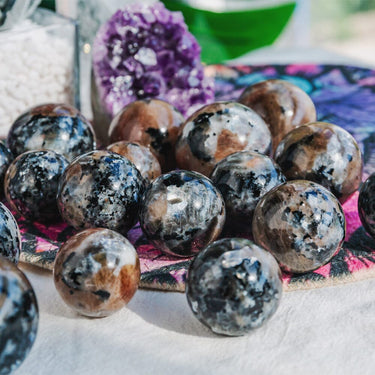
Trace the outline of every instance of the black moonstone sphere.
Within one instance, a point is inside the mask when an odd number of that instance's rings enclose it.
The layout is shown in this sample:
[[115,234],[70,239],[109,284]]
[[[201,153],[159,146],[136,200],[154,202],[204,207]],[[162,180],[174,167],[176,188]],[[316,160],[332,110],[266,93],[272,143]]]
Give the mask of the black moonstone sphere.
[[133,163],[119,154],[103,150],[96,150],[83,155],[75,159],[66,169],[60,181],[58,193],[58,206],[63,219],[69,224],[78,229],[99,227],[111,229],[124,234],[137,222],[140,199],[144,190],[144,179]]
[[12,162],[7,171],[4,183],[5,193],[6,197],[12,208],[28,220],[44,222],[56,221],[60,219],[56,199],[58,188],[59,180],[68,164],[67,158],[51,150],[40,150],[27,152],[20,155]]
[[36,338],[39,317],[38,308],[36,297],[32,287],[23,273],[12,263],[0,255],[0,375],[9,374],[19,367],[30,351]]
[[358,201],[358,208],[359,216],[363,226],[367,232],[375,239],[375,172],[367,178],[367,179],[363,184],[360,190]]
[[343,203],[359,188],[361,182],[363,165],[361,152],[357,143],[351,134],[344,129],[334,124],[322,122],[315,122],[295,128],[291,131],[282,139],[277,148],[275,154],[275,160],[282,170],[288,180],[297,180],[301,179],[313,181],[323,186],[329,190]]
[[15,120],[9,132],[7,139],[7,143],[12,153],[16,156],[27,151],[43,149],[50,149],[62,154],[70,161],[75,157],[84,153],[94,150],[96,147],[95,135],[90,123],[78,110],[71,106],[66,104],[45,104],[33,108],[23,114]]
[[250,234],[252,230],[252,218],[256,205],[263,195],[276,186],[284,183],[286,179],[281,170],[272,159],[265,155],[250,151],[243,151],[229,155],[218,163],[214,169],[210,177],[214,184],[222,193],[226,207],[226,227],[230,232]]
[[266,124],[258,114],[251,109],[241,104],[233,102],[216,102],[203,107],[188,118],[180,131],[180,135],[176,144],[176,159],[178,167],[182,169],[193,170],[209,176],[216,164],[221,160],[232,153],[244,150],[254,151],[265,154],[269,154],[271,150],[271,134]]
[[189,269],[186,285],[186,293],[188,302],[195,316],[215,333],[232,336],[244,335],[253,329],[259,327],[274,314],[279,304],[282,293],[281,273],[278,264],[270,253],[246,239],[234,238],[227,238],[215,242],[211,244],[195,257]]
[[222,196],[209,179],[197,172],[179,170],[159,176],[150,185],[145,193],[140,214],[140,223],[143,231],[151,243],[160,250],[168,254],[183,257],[194,255],[218,237],[223,227],[225,220],[225,206]]
[[19,258],[21,249],[21,237],[19,228],[15,219],[12,214],[4,204],[0,202],[0,255],[8,259],[14,263],[18,263]]
[[4,180],[5,174],[9,166],[13,159],[13,155],[11,152],[5,145],[1,140],[0,142],[0,198],[3,198],[4,194]]
[[344,241],[346,226],[344,212],[338,200],[329,190],[314,182],[303,180],[293,180],[276,187],[263,196],[255,208],[253,219],[253,229],[254,241],[274,255],[283,270],[296,273],[302,273],[314,270],[328,262],[340,249]]

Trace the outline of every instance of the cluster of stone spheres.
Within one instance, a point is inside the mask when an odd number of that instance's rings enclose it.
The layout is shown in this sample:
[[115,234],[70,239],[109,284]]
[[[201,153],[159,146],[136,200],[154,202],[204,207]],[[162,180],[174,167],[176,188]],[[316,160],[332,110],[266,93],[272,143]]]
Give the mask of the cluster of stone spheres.
[[[28,110],[14,122],[5,144],[0,145],[0,178],[8,208],[28,220],[46,223],[63,220],[78,230],[58,251],[54,267],[54,280],[57,290],[68,305],[80,314],[93,317],[104,317],[124,307],[137,290],[140,277],[140,267],[137,252],[125,236],[138,220],[149,242],[164,253],[177,257],[194,257],[187,276],[186,291],[188,303],[197,318],[216,333],[233,336],[242,335],[263,324],[277,310],[282,292],[281,272],[303,273],[321,267],[339,250],[345,236],[345,220],[341,204],[359,188],[362,175],[362,160],[359,148],[352,136],[339,126],[316,121],[316,108],[306,93],[290,83],[279,80],[269,80],[247,87],[237,102],[217,102],[203,106],[185,121],[181,113],[167,102],[157,99],[136,100],[123,108],[113,120],[109,129],[110,146],[97,150],[95,135],[90,123],[74,108],[61,104],[48,104]],[[8,374],[23,361],[35,340],[38,323],[38,309],[35,294],[27,279],[16,266],[21,249],[21,236],[15,219],[5,204],[0,204],[0,337],[0,374]],[[359,202],[359,213],[365,229],[375,237],[375,176],[371,176],[361,188]]]

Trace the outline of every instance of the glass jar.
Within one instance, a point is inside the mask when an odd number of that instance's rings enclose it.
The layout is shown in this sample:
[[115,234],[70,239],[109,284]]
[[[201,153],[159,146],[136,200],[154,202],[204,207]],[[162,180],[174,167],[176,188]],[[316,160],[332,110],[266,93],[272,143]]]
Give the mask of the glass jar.
[[40,0],[2,0],[0,3],[0,30],[4,30],[12,27],[23,20],[31,15],[40,3]]
[[79,107],[79,68],[77,52],[77,25],[75,21],[43,9],[38,9],[30,18],[24,20],[8,30],[0,31],[0,136],[4,137],[14,121],[19,115],[33,106],[49,102],[66,103]]

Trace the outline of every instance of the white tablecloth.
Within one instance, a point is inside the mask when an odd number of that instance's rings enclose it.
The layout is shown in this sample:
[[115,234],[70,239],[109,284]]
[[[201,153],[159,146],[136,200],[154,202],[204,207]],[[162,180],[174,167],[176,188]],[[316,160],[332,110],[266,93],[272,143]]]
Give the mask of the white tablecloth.
[[199,374],[315,374],[319,375],[326,374],[374,374],[375,322],[375,280],[363,281],[335,287],[285,293],[278,311],[268,323],[248,336],[236,338],[227,338],[214,335],[197,321],[190,311],[184,294],[139,290],[126,308],[108,318],[100,319],[88,319],[78,316],[64,304],[55,290],[51,275],[48,271],[38,272],[30,267],[24,268],[37,294],[40,310],[40,324],[36,342],[29,356],[18,370],[16,375],[119,374],[162,374],[166,375]]
[[[87,319],[77,315],[65,305],[55,290],[51,273],[28,266],[22,266],[36,291],[40,309],[40,323],[37,339],[30,354],[16,373],[17,375],[118,374],[174,374],[257,374],[319,374],[362,374],[375,374],[375,279],[333,287],[304,291],[297,291],[286,293],[276,314],[266,325],[246,337],[230,338],[216,336],[196,320],[189,309],[184,294],[155,292],[142,290],[138,291],[128,307],[110,317],[102,319]],[[354,63],[342,57],[312,49],[308,51],[280,51],[264,50],[248,56],[240,61],[247,63],[280,63],[301,61],[343,63]]]

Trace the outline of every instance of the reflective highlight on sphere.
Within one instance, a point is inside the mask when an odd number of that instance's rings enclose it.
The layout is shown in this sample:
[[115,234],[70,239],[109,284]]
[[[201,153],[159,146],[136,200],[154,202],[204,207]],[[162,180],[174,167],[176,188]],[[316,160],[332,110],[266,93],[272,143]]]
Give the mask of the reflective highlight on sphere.
[[39,317],[38,307],[36,297],[32,287],[23,273],[12,263],[0,255],[0,355],[0,375],[9,374],[18,368],[24,360],[33,346],[37,333]]
[[267,156],[255,152],[247,151],[242,151],[230,155],[223,159],[216,165],[210,177],[215,186],[219,189],[223,196],[226,208],[226,226],[232,232],[252,233],[252,219],[255,207],[258,202],[263,195],[276,186],[284,183],[286,179],[279,168],[274,161]]
[[141,174],[143,178],[149,182],[158,177],[161,173],[161,168],[159,163],[156,157],[152,153],[148,147],[139,144],[126,141],[119,141],[108,146],[107,150],[117,153],[125,157],[134,163],[134,164]]
[[271,149],[271,135],[267,126],[258,114],[249,108],[241,104],[233,102],[217,102],[203,107],[188,118],[183,127],[176,146],[176,158],[178,167],[183,169],[196,171],[208,176],[216,164],[225,157],[235,152],[245,150],[255,151],[265,154],[269,153]]
[[332,192],[342,203],[346,200],[358,189],[361,182],[362,174],[362,158],[361,153],[356,141],[347,131],[340,127],[333,124],[321,122],[316,122],[295,129],[285,136],[276,149],[275,158],[288,180],[303,179],[314,181],[322,185]]
[[96,147],[95,135],[89,121],[75,108],[66,104],[44,104],[33,108],[26,112],[16,119],[9,132],[7,139],[8,146],[15,156],[19,155],[27,151],[46,149],[55,151],[63,155],[70,161],[77,156],[95,149]]
[[223,227],[225,219],[225,206],[222,196],[209,179],[199,173],[188,171],[175,171],[160,176],[151,183],[144,196],[140,213],[140,222],[143,232],[154,246],[165,253],[177,256],[185,257],[194,255],[218,237]]
[[20,155],[12,162],[7,171],[4,183],[5,193],[7,199],[13,209],[28,220],[46,222],[61,220],[58,210],[56,197],[58,189],[59,180],[68,164],[67,158],[51,150],[40,150],[27,152]]
[[289,82],[281,80],[266,80],[250,86],[246,88],[240,97],[239,102],[251,108],[261,116],[268,126],[272,135],[273,149],[274,151],[282,138],[290,131],[303,124],[316,121],[316,110],[314,104],[311,99],[305,92],[295,85]]
[[132,244],[124,237],[118,233],[108,229],[96,228],[80,232],[73,236],[61,246],[57,254],[54,267],[54,281],[57,290],[67,305],[82,315],[93,317],[105,317],[124,307],[130,300],[137,290],[140,278],[140,266],[137,253]]
[[175,145],[180,127],[184,121],[184,117],[178,110],[168,103],[162,100],[156,99],[146,99],[135,101],[126,106],[123,110],[119,112],[110,124],[109,133],[110,142],[112,143],[123,140],[127,141],[136,142],[144,146],[150,147],[151,151],[157,158],[163,171],[165,172],[175,168],[175,162],[174,155]]
[[137,222],[140,201],[144,188],[144,181],[140,173],[130,161],[121,155],[108,151],[97,150],[83,155],[73,161],[66,169],[60,181],[58,193],[58,205],[61,215],[66,222],[78,229],[98,227],[107,228],[125,233]]
[[243,335],[260,326],[274,314],[279,304],[282,293],[281,273],[278,264],[270,253],[248,240],[237,238],[227,238],[215,242],[211,244],[195,257],[189,269],[186,285],[186,294],[189,305],[197,318],[215,333],[232,336],[238,336]]
[[260,200],[255,210],[253,220],[253,233],[255,242],[273,254],[283,269],[287,271],[299,273],[313,270],[327,263],[341,247],[345,237],[345,218],[341,205],[335,196],[324,187],[316,183],[303,180],[297,180],[285,183],[271,190]]
[[22,244],[20,231],[17,223],[14,217],[7,207],[2,203],[0,201],[0,255],[17,264],[19,259]]

